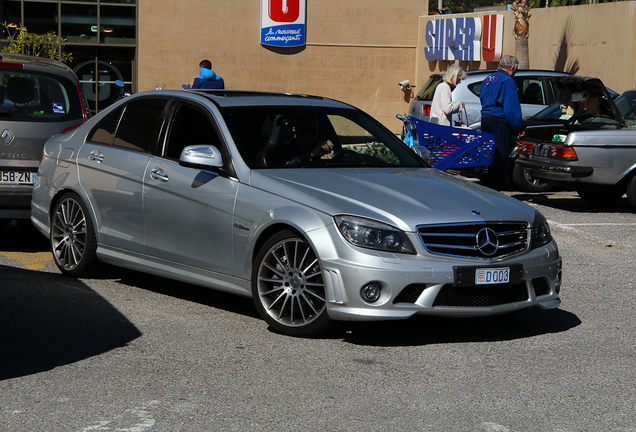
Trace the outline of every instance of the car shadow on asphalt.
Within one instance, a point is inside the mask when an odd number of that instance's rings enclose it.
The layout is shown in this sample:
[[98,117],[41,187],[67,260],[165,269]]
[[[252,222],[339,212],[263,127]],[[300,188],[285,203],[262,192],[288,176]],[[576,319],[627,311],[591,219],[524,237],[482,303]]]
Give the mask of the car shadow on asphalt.
[[404,321],[360,322],[346,323],[338,332],[344,341],[354,344],[373,346],[412,346],[447,343],[490,342],[519,339],[567,331],[581,324],[580,319],[574,314],[561,309],[545,310],[531,308],[516,314],[474,318],[455,318],[424,316],[416,316]]
[[592,205],[577,196],[576,192],[558,194],[549,192],[543,193],[508,192],[507,195],[522,202],[531,203],[562,210],[577,213],[634,213],[625,196],[616,202],[602,207]]
[[243,296],[174,280],[163,277],[121,268],[110,267],[104,275],[105,278],[113,279],[118,283],[128,286],[184,300],[198,303],[203,305],[254,318],[260,318],[251,299]]
[[6,220],[0,219],[0,237],[2,240],[2,245],[1,250],[9,252],[44,252],[50,250],[49,242],[47,238],[36,230],[30,220]]
[[41,372],[89,358],[126,345],[142,335],[140,331],[107,301],[79,280],[56,274],[4,266],[0,265],[0,377],[0,381]]
[[[367,322],[343,322],[333,331],[326,335],[319,336],[318,339],[340,339],[353,344],[380,346],[410,346],[443,343],[499,341],[531,337],[546,334],[563,332],[582,324],[577,316],[562,309],[544,310],[534,308],[512,315],[506,315],[481,318],[454,318],[423,316],[416,316],[406,320]],[[251,299],[211,289],[130,270],[113,268],[111,277],[116,277],[117,282],[137,289],[141,289],[184,300],[194,302],[218,309],[254,318],[260,318]]]

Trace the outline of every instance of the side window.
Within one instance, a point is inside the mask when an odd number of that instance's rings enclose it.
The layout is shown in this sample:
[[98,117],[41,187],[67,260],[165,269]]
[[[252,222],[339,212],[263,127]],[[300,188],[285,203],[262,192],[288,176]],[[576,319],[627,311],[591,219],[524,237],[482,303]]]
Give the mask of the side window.
[[545,105],[546,101],[545,94],[543,88],[542,81],[535,78],[522,78],[516,80],[519,94],[519,99],[522,104]]
[[87,141],[108,145],[112,145],[115,132],[120,119],[123,108],[122,106],[107,115],[94,127],[87,137]]
[[475,95],[479,97],[480,95],[481,90],[483,82],[484,81],[479,81],[468,85],[468,89]]
[[194,107],[186,105],[182,105],[177,110],[173,118],[168,137],[166,148],[164,154],[167,158],[178,159],[183,149],[187,146],[205,144],[213,145],[222,150],[218,136],[215,128],[211,122],[209,116],[202,111]]
[[164,117],[164,113],[168,99],[154,99],[148,99],[134,100],[127,104],[116,132],[113,145],[139,151],[151,153],[155,150]]

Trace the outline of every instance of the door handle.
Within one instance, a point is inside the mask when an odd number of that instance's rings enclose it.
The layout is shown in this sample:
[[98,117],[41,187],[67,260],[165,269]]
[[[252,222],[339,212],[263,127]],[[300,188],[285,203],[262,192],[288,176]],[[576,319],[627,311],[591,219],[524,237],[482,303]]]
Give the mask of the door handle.
[[168,175],[162,170],[157,168],[152,170],[150,174],[151,178],[157,181],[162,182],[168,182],[169,178]]
[[104,160],[104,155],[100,152],[96,150],[93,150],[89,153],[88,158],[88,159],[94,162],[98,163],[102,163]]

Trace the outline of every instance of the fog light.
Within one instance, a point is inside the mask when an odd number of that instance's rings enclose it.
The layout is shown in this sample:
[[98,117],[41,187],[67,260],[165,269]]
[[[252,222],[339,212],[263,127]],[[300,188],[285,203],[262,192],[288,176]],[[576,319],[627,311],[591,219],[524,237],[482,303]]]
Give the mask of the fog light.
[[380,298],[381,290],[380,286],[374,282],[370,282],[362,287],[361,292],[361,297],[366,301],[371,303],[376,301]]
[[562,277],[562,271],[559,271],[557,275],[557,277],[555,281],[555,290],[556,294],[559,294],[560,292]]

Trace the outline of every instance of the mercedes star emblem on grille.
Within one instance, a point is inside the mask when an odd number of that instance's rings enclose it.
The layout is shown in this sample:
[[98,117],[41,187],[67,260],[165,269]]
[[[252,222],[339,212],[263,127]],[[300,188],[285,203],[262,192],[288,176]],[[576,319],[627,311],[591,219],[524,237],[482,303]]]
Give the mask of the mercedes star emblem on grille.
[[6,129],[5,129],[0,136],[5,145],[9,145],[14,140],[14,136],[10,130]]
[[491,256],[496,253],[499,245],[499,241],[496,233],[493,229],[489,228],[483,228],[478,231],[476,238],[476,245],[478,250],[482,253],[487,256]]

